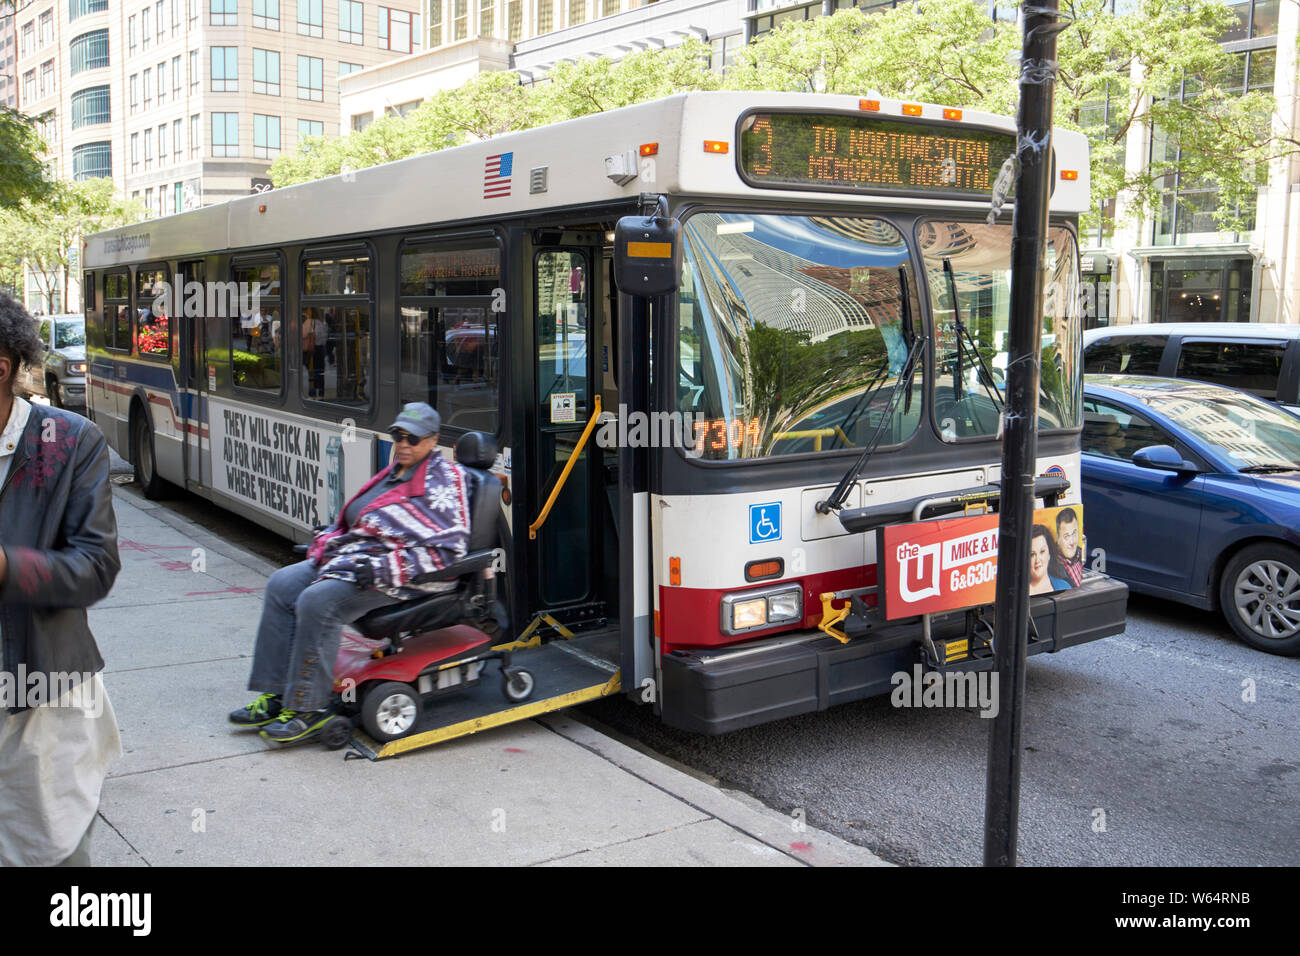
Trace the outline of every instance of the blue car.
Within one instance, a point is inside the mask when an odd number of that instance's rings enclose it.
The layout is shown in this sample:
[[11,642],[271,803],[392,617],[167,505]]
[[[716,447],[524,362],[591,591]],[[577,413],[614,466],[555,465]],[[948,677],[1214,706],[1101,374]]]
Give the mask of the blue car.
[[1104,550],[1105,572],[1127,583],[1133,590],[1211,610],[1218,608],[1234,632],[1248,645],[1274,654],[1300,654],[1300,420],[1247,393],[1210,384],[1140,376],[1089,375],[1085,383],[1082,469],[1084,516],[1088,551]]

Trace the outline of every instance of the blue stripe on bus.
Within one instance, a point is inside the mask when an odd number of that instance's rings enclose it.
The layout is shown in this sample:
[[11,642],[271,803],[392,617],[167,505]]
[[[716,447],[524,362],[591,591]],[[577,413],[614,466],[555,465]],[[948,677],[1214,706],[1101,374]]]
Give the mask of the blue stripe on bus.
[[[177,385],[173,368],[170,364],[158,364],[150,362],[116,359],[105,361],[92,362],[91,369],[93,374],[121,385],[137,385],[165,393],[170,401],[174,414],[178,417],[194,420],[186,399],[193,397],[181,391]],[[125,369],[125,376],[119,377],[117,373],[118,368]]]

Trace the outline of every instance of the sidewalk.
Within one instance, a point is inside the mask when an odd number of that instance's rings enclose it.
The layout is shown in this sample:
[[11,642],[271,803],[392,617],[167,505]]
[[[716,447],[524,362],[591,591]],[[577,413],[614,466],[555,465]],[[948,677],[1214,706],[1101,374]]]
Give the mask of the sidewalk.
[[[743,795],[722,790],[560,714],[514,724],[380,762],[353,759],[311,743],[276,751],[254,732],[231,729],[224,715],[252,698],[245,689],[264,582],[274,566],[133,493],[114,488],[123,569],[110,596],[90,610],[90,623],[106,662],[104,679],[121,728],[124,756],[105,783],[92,849],[93,865],[764,865],[884,865],[871,852],[809,827],[798,831],[790,818]],[[206,565],[200,573],[191,566],[200,555]]]

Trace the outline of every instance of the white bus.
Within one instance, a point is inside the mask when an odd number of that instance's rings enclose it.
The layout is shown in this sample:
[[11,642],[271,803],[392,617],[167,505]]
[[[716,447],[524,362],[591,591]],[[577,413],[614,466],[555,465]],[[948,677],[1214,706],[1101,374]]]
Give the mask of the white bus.
[[[714,734],[887,691],[898,670],[990,667],[980,608],[886,618],[877,600],[879,525],[952,513],[936,496],[995,508],[1001,375],[1006,363],[1012,201],[993,209],[994,186],[1016,142],[1012,120],[969,110],[833,95],[692,92],[95,234],[84,251],[90,412],[151,497],[170,482],[302,542],[390,458],[386,427],[406,401],[428,401],[442,413],[444,445],[473,430],[495,436],[503,498],[499,528],[512,636],[543,637],[605,669],[586,696],[621,690],[678,727]],[[1089,204],[1088,149],[1081,133],[1055,132],[1038,447],[1042,475],[1059,478],[1042,503],[1079,506],[1081,381],[1077,217]],[[1033,597],[1033,654],[1122,631],[1126,589],[1092,572],[1072,591]],[[158,292],[179,283],[179,294],[160,306]]]

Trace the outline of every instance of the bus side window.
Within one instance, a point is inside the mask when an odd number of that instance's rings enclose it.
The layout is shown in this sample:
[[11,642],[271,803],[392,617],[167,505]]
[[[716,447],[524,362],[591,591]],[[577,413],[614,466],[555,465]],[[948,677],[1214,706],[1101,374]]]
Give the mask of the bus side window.
[[130,288],[127,272],[105,274],[104,280],[104,346],[109,349],[129,351],[131,344],[131,324],[129,298]]
[[239,263],[232,269],[236,285],[229,291],[239,299],[223,310],[228,319],[230,334],[233,384],[240,387],[278,393],[281,388],[285,329],[283,325],[280,294],[281,272],[279,263]]
[[437,409],[445,426],[458,430],[479,430],[494,434],[498,431],[500,366],[499,319],[501,315],[500,248],[495,244],[468,247],[444,243],[426,242],[408,245],[401,253],[399,340],[399,388],[402,403],[426,402]]

